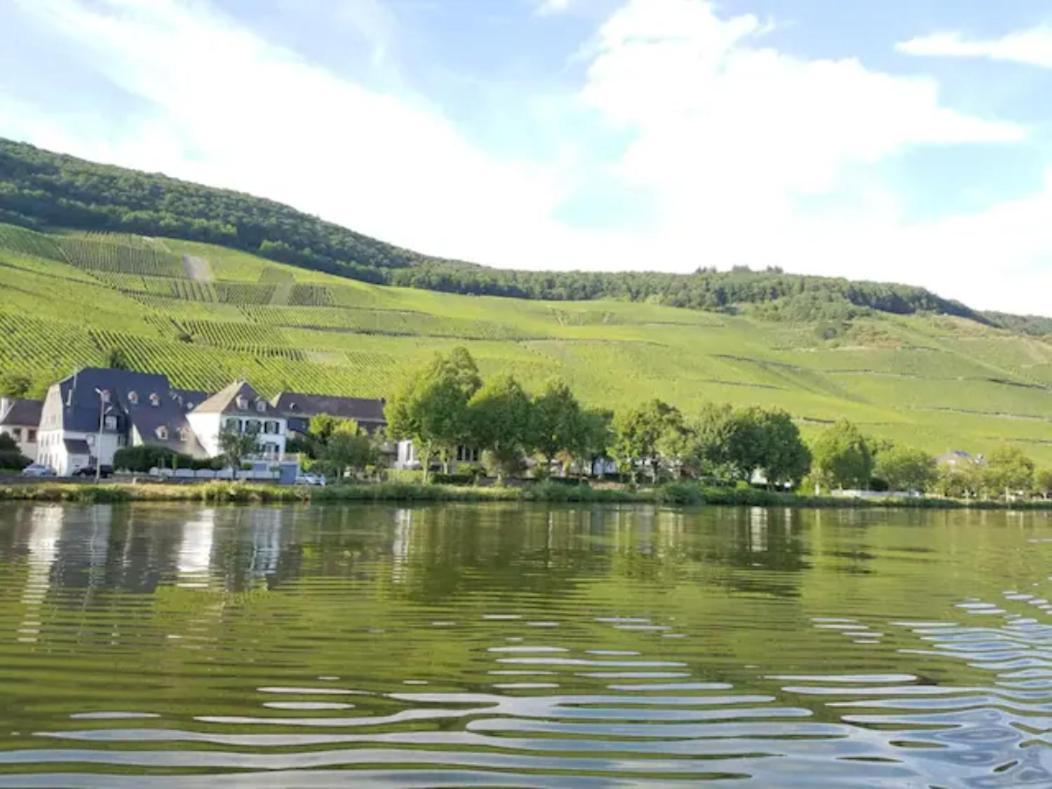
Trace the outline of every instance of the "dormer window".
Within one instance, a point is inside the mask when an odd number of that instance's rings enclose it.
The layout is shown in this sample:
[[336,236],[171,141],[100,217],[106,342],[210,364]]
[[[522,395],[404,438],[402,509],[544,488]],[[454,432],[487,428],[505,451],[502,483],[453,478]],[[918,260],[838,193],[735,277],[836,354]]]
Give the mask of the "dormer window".
[[178,430],[178,440],[183,443],[186,443],[189,439],[189,431],[184,427],[180,427]]
[[267,407],[266,401],[260,399],[256,401],[256,408],[257,412],[262,413],[266,412],[266,405]]
[[239,410],[248,410],[248,405],[247,398],[239,395],[236,399],[236,405]]
[[186,405],[186,410],[190,411],[194,409],[196,405],[192,402],[188,402]]
[[129,391],[127,395],[127,399],[129,403],[134,405],[139,403],[139,399],[138,395],[136,391]]
[[158,439],[164,441],[162,440],[167,440],[169,435],[167,427],[163,425],[157,427],[155,432]]
[[153,407],[159,407],[160,403],[160,398],[159,394],[155,393],[151,393],[149,396],[150,405]]
[[104,425],[105,429],[110,430],[117,430],[117,419],[115,415],[106,415],[104,418]]

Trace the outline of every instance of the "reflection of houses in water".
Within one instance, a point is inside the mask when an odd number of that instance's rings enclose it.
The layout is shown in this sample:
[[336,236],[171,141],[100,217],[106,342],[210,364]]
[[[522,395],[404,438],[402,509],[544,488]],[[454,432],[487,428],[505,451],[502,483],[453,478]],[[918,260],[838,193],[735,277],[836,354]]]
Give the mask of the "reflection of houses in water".
[[51,585],[51,573],[58,554],[58,544],[62,530],[64,510],[60,505],[34,507],[31,512],[29,533],[26,539],[28,570],[21,600],[25,613],[19,628],[18,641],[34,643],[39,636],[41,624],[40,617],[42,607]]
[[250,511],[250,522],[251,554],[249,564],[249,574],[254,577],[273,575],[277,571],[282,550],[283,510],[259,508]]
[[391,552],[392,552],[392,567],[391,578],[394,583],[405,583],[411,547],[413,518],[413,510],[405,508],[399,508],[394,511],[394,527]]
[[768,551],[768,509],[760,507],[752,507],[749,511],[749,529],[748,550],[754,553]]
[[176,564],[177,585],[191,587],[207,586],[209,575],[215,528],[216,510],[212,508],[199,510],[193,518],[183,523],[181,540],[179,545]]

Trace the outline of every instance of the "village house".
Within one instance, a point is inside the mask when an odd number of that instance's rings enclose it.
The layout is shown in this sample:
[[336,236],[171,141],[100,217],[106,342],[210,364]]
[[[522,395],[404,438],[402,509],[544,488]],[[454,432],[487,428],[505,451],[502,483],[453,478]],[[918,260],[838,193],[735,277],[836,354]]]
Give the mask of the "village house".
[[277,460],[284,457],[288,427],[285,415],[260,395],[246,381],[236,381],[199,404],[187,414],[187,419],[194,434],[209,457],[221,456],[220,433],[227,431],[255,435],[259,455],[264,459]]
[[47,465],[60,475],[70,475],[85,467],[112,465],[114,454],[122,447],[147,444],[160,446],[195,457],[208,456],[187,420],[187,414],[207,396],[203,393],[172,389],[165,375],[101,368],[85,368],[54,384],[48,390],[41,411],[38,433],[37,462]]
[[38,432],[43,402],[39,400],[12,398],[0,396],[0,434],[7,434],[15,441],[22,455],[35,462],[38,454]]
[[289,433],[301,436],[307,435],[310,430],[310,419],[317,416],[326,415],[343,419],[352,419],[365,431],[373,436],[387,426],[384,413],[385,399],[362,398],[282,392],[271,401],[276,410],[286,415]]

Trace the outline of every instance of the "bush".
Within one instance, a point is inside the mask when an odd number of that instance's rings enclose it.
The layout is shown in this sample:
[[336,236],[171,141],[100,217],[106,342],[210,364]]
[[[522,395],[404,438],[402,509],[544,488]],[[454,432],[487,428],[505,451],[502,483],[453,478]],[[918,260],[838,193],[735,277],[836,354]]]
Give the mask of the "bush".
[[691,483],[677,482],[661,486],[656,492],[656,499],[657,503],[679,506],[695,506],[705,503],[705,497],[700,486]]
[[0,470],[10,470],[15,472],[19,472],[31,463],[30,459],[21,454],[18,450],[4,450],[0,452]]
[[436,473],[432,475],[431,480],[432,484],[457,485],[472,485],[476,483],[478,474],[475,472],[457,473],[452,474]]
[[[113,466],[116,469],[143,473],[148,472],[153,468],[172,468],[174,463],[174,468],[187,469],[194,468],[195,459],[188,455],[180,453],[165,447],[149,445],[120,448],[114,455]],[[204,468],[212,468],[209,464]]]

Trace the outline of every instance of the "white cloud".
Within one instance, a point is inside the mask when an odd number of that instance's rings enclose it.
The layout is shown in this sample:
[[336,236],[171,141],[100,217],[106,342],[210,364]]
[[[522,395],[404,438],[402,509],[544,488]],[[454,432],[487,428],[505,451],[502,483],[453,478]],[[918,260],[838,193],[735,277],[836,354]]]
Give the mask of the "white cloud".
[[570,0],[540,0],[536,10],[539,15],[549,15],[562,13],[568,10],[570,6]]
[[148,4],[117,0],[91,4],[67,0],[26,0],[23,8],[85,49],[92,63],[109,81],[153,106],[148,114],[116,119],[104,133],[93,133],[71,118],[4,111],[2,124],[7,134],[29,127],[31,141],[57,146],[72,153],[272,197],[378,237],[441,254],[489,257],[493,237],[511,238],[533,218],[544,217],[563,192],[555,171],[490,157],[468,143],[451,122],[423,102],[366,90],[263,40],[203,5],[188,6],[166,0]]
[[[853,59],[817,60],[784,54],[768,44],[769,25],[753,16],[720,17],[705,0],[631,0],[607,20],[586,49],[587,74],[568,117],[591,111],[629,141],[622,152],[600,162],[576,155],[538,163],[493,156],[472,143],[441,111],[416,97],[368,91],[248,32],[205,5],[123,0],[22,0],[21,8],[64,37],[107,79],[146,102],[150,110],[125,117],[69,116],[0,99],[0,133],[83,156],[270,196],[364,232],[423,251],[496,265],[535,268],[642,268],[687,271],[701,265],[779,265],[788,270],[911,282],[979,306],[1045,312],[1052,274],[1052,174],[1044,191],[979,213],[920,222],[905,216],[897,189],[879,176],[876,164],[915,147],[1019,142],[1028,132],[1016,124],[962,113],[944,105],[934,79],[883,74]],[[653,223],[634,229],[579,228],[556,218],[565,200],[596,179],[653,197]],[[557,121],[571,151],[610,147],[565,118]]]
[[1052,237],[1042,226],[1020,222],[1017,255],[980,258],[1003,243],[997,232],[1013,220],[1002,214],[1027,211],[1028,206],[1006,207],[1000,216],[961,218],[959,222],[910,223],[899,207],[899,195],[876,174],[874,164],[921,146],[1020,142],[1027,134],[1021,126],[958,112],[941,103],[937,82],[929,78],[896,76],[871,70],[855,59],[812,60],[786,55],[764,44],[768,27],[752,14],[721,19],[709,3],[696,0],[632,0],[606,22],[598,34],[582,98],[634,138],[616,168],[625,181],[659,195],[661,221],[644,262],[685,267],[702,264],[777,264],[789,269],[914,282],[984,304],[1021,297],[978,285],[990,276],[992,259],[1029,265],[1052,250]]
[[979,58],[1031,65],[1046,68],[1052,68],[1052,27],[1038,27],[1033,29],[1014,32],[999,38],[989,39],[966,39],[958,32],[938,32],[899,43],[896,47],[898,51],[911,55],[935,57]]

